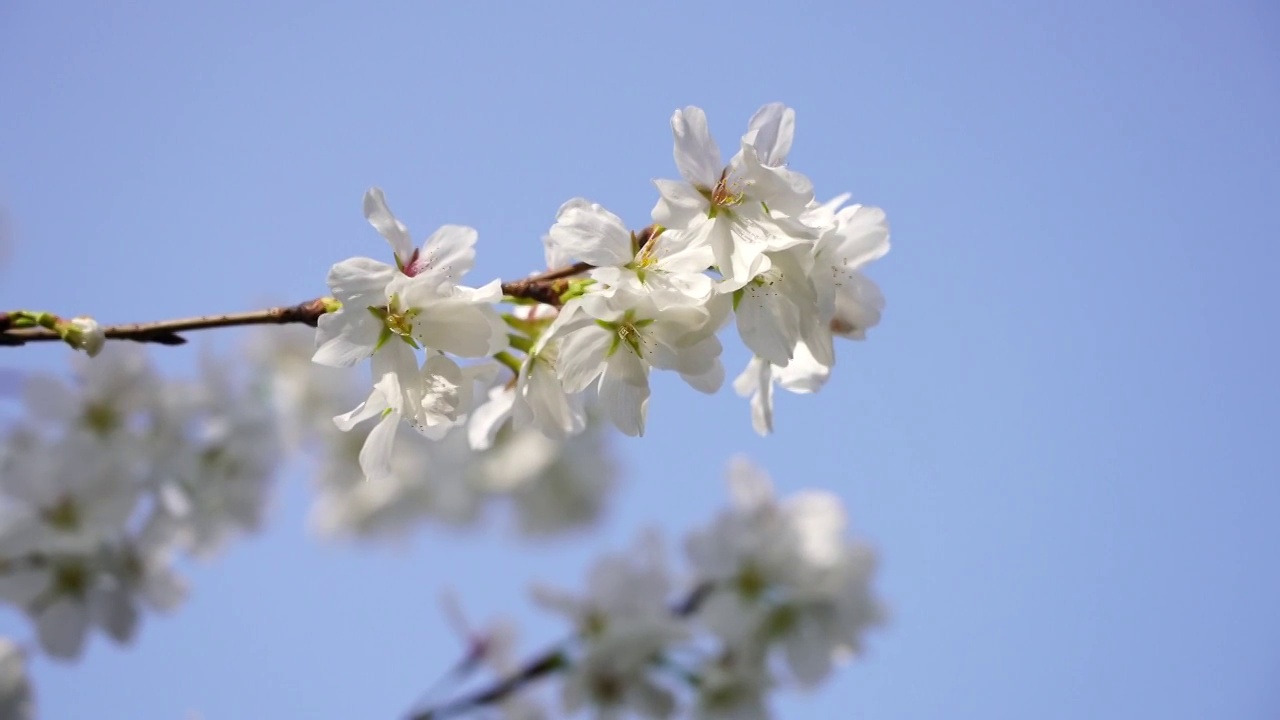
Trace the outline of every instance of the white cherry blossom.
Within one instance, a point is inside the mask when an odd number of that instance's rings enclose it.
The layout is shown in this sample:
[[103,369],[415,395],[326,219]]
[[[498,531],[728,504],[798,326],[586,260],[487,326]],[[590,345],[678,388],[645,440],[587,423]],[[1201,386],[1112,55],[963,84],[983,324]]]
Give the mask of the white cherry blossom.
[[777,252],[798,246],[812,246],[817,232],[796,219],[814,197],[809,179],[784,167],[794,131],[794,112],[778,104],[764,106],[752,119],[738,152],[727,166],[722,162],[720,151],[708,129],[704,111],[692,106],[674,112],[671,121],[675,142],[674,157],[684,181],[655,180],[661,198],[652,213],[654,221],[662,226],[689,232],[691,244],[709,244],[723,280],[721,284],[725,291],[738,289],[771,266],[765,252]]
[[648,292],[659,309],[705,301],[715,292],[712,280],[705,272],[714,261],[710,246],[692,242],[694,236],[653,227],[642,239],[627,229],[620,218],[598,205],[578,197],[563,204],[548,235],[549,241],[563,256],[576,258],[593,266],[589,275],[601,284],[603,293],[610,295],[620,289],[638,294]]
[[761,651],[780,644],[795,680],[808,686],[822,680],[835,660],[859,649],[862,633],[882,620],[883,613],[868,588],[874,567],[874,554],[864,545],[843,539],[847,519],[839,500],[827,492],[807,491],[778,502],[774,497],[770,481],[762,472],[740,459],[729,469],[734,508],[720,516],[709,529],[690,533],[685,548],[699,580],[713,588],[698,610],[698,618],[733,647]]
[[470,418],[469,436],[472,447],[483,451],[492,446],[499,430],[506,426],[509,420],[519,427],[535,429],[553,440],[579,434],[587,425],[582,393],[567,393],[559,379],[557,367],[561,348],[559,329],[571,321],[581,305],[574,302],[559,312],[544,305],[518,309],[514,315],[521,322],[535,328],[547,323],[519,366],[514,383],[505,382],[489,389],[487,401],[472,412]]
[[415,354],[398,344],[393,350],[375,356],[374,371],[378,378],[368,398],[350,412],[334,417],[336,425],[345,432],[367,419],[378,418],[378,422],[365,440],[359,459],[360,467],[367,478],[374,481],[391,475],[393,443],[400,422],[404,421],[428,437],[441,438],[458,418],[462,402],[461,391],[464,381],[463,372],[454,361],[443,355],[431,354],[419,369]]
[[504,346],[505,329],[491,304],[501,299],[501,288],[497,281],[477,290],[456,284],[474,263],[475,229],[446,224],[430,236],[421,249],[414,249],[403,224],[390,213],[380,190],[374,188],[365,197],[365,213],[370,222],[392,245],[397,265],[393,266],[367,258],[353,258],[332,266],[328,279],[330,290],[342,307],[319,318],[315,362],[336,366],[350,366],[375,353],[395,337],[407,343],[467,357],[478,357],[498,351]]
[[563,685],[563,709],[570,714],[589,707],[604,715],[630,710],[647,717],[669,717],[676,709],[673,695],[653,678],[653,662],[662,656],[667,647],[688,637],[688,629],[667,608],[671,586],[660,539],[650,532],[641,538],[633,554],[607,555],[594,565],[589,576],[587,595],[582,597],[540,586],[533,588],[536,603],[569,617],[585,645],[582,655],[572,660]]
[[795,252],[778,252],[765,255],[770,261],[769,268],[752,279],[736,292],[734,300],[737,328],[744,343],[754,353],[775,365],[786,366],[791,359],[797,345],[821,326],[816,293],[807,268],[802,265],[809,257]]
[[[580,392],[596,381],[602,409],[618,429],[629,435],[643,435],[649,395],[649,372],[651,367],[677,370],[687,379],[714,375],[722,347],[715,335],[718,323],[706,307],[677,305],[660,311],[648,296],[620,292],[612,297],[588,295],[578,300],[579,314],[556,330],[563,337],[558,368],[566,392]],[[696,389],[705,390],[705,386],[693,385]]]
[[793,393],[806,394],[818,392],[830,376],[831,367],[818,362],[802,340],[796,345],[791,361],[785,366],[777,366],[758,356],[754,356],[740,375],[734,380],[733,387],[738,396],[750,398],[752,424],[757,433],[763,436],[773,433],[774,405],[773,396],[775,384]]
[[884,300],[875,284],[860,272],[863,267],[888,253],[890,246],[889,228],[882,209],[857,204],[841,207],[848,197],[842,195],[823,205],[810,209],[805,216],[808,222],[828,227],[815,245],[812,277],[820,310],[835,334],[852,339],[864,339],[866,330],[878,323]]
[[30,678],[27,671],[26,653],[19,645],[7,638],[0,637],[0,718],[7,720],[33,720],[36,716],[36,706]]

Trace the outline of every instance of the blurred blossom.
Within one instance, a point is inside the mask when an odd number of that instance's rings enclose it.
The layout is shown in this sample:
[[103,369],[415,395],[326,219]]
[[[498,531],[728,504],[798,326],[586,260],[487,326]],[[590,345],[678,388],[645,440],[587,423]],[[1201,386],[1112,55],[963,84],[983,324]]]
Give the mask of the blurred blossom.
[[0,637],[0,720],[32,720],[36,717],[33,693],[31,683],[27,673],[25,652],[10,639]]

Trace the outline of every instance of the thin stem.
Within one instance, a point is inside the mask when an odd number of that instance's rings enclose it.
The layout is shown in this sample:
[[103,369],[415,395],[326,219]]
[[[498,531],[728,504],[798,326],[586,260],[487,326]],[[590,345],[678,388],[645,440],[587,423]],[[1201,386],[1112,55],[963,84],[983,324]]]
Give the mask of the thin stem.
[[[179,332],[248,325],[283,324],[300,323],[315,326],[320,316],[327,312],[327,298],[318,298],[300,304],[239,313],[201,316],[170,320],[105,326],[103,330],[107,338],[165,345],[182,345],[187,341]],[[22,345],[32,342],[63,341],[55,331],[44,328],[19,328],[0,331],[0,345]]]
[[[527,661],[512,674],[491,685],[437,707],[410,714],[406,720],[442,720],[498,703],[536,681],[566,667],[568,663],[564,650],[572,637],[540,653]],[[672,616],[684,618],[694,614],[714,589],[711,584],[705,583],[697,586],[679,602],[670,608]]]
[[[176,346],[185,344],[188,340],[178,333],[200,330],[250,325],[301,324],[316,326],[320,317],[331,310],[332,298],[316,298],[296,305],[276,307],[238,313],[200,316],[170,320],[104,326],[103,331],[108,339]],[[560,304],[561,281],[589,270],[592,266],[585,263],[577,263],[502,284],[504,295],[556,305]],[[36,342],[65,341],[56,331],[42,327],[16,328],[12,326],[11,313],[0,312],[0,346],[18,346]]]

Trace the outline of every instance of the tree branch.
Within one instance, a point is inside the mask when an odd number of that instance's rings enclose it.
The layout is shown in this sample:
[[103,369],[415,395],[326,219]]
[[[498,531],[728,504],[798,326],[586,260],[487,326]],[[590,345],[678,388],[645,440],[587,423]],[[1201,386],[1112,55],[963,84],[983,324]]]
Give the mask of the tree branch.
[[[103,330],[107,339],[175,346],[184,344],[188,341],[180,333],[199,330],[250,325],[301,324],[316,326],[320,317],[328,311],[330,298],[315,298],[298,304],[237,313],[201,316],[171,320],[103,326]],[[553,305],[560,305],[560,295],[564,292],[566,279],[583,273],[592,268],[588,263],[577,263],[502,284],[504,294],[511,297],[529,299]],[[12,328],[11,313],[0,312],[0,346],[19,346],[35,342],[64,341],[56,331],[43,327]]]
[[[410,714],[406,720],[442,720],[501,702],[518,691],[540,679],[568,666],[563,648],[566,642],[562,642],[549,649],[545,650],[524,663],[516,671],[493,684],[439,706]],[[714,589],[713,585],[704,583],[697,586],[686,596],[671,607],[671,615],[680,618],[686,618],[694,614]]]
[[[166,345],[182,345],[187,341],[179,332],[248,325],[300,323],[315,326],[319,317],[326,313],[326,298],[316,298],[296,305],[270,308],[254,311],[149,322],[103,326],[107,339],[125,340]],[[41,327],[29,328],[8,328],[0,332],[0,345],[22,345],[32,342],[63,341],[57,332]],[[0,328],[7,324],[7,313],[0,317]]]

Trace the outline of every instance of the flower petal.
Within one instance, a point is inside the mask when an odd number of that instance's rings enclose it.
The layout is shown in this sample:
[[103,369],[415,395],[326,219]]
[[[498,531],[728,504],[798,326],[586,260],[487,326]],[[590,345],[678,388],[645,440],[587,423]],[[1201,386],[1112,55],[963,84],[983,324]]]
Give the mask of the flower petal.
[[409,274],[431,278],[434,284],[451,286],[459,282],[473,267],[475,256],[475,247],[478,237],[478,232],[469,226],[445,225],[438,229],[425,241],[417,259],[409,269]]
[[409,262],[414,250],[412,240],[405,225],[394,216],[387,205],[383,192],[380,188],[374,187],[366,192],[363,203],[364,216],[375,229],[381,235],[389,242],[401,267]]
[[768,166],[780,166],[785,164],[793,142],[795,125],[795,111],[781,103],[771,103],[760,108],[749,121],[747,133],[743,136],[742,142],[753,146],[764,164]]
[[318,320],[316,336],[317,348],[311,359],[316,363],[333,367],[349,367],[373,355],[382,331],[382,323],[364,307],[352,305],[337,312],[323,315]]
[[709,131],[705,114],[699,107],[690,106],[681,110],[677,108],[671,119],[674,138],[674,156],[675,162],[683,177],[691,184],[706,189],[713,189],[719,180],[724,167],[719,149]]
[[629,436],[643,436],[650,391],[646,364],[627,347],[610,356],[600,380],[599,391],[600,401],[614,424],[620,431]]
[[598,267],[624,265],[633,259],[630,232],[619,217],[601,206],[579,198],[564,203],[558,212],[556,222],[549,231],[551,242],[557,245],[560,251],[571,257]]
[[573,393],[581,392],[602,373],[606,363],[606,356],[614,337],[613,332],[591,324],[566,335],[562,342],[557,364],[557,372],[566,392]]
[[505,325],[492,306],[475,304],[451,299],[441,299],[422,307],[413,324],[413,335],[423,346],[464,357],[481,357],[498,352],[507,346],[507,334]]

